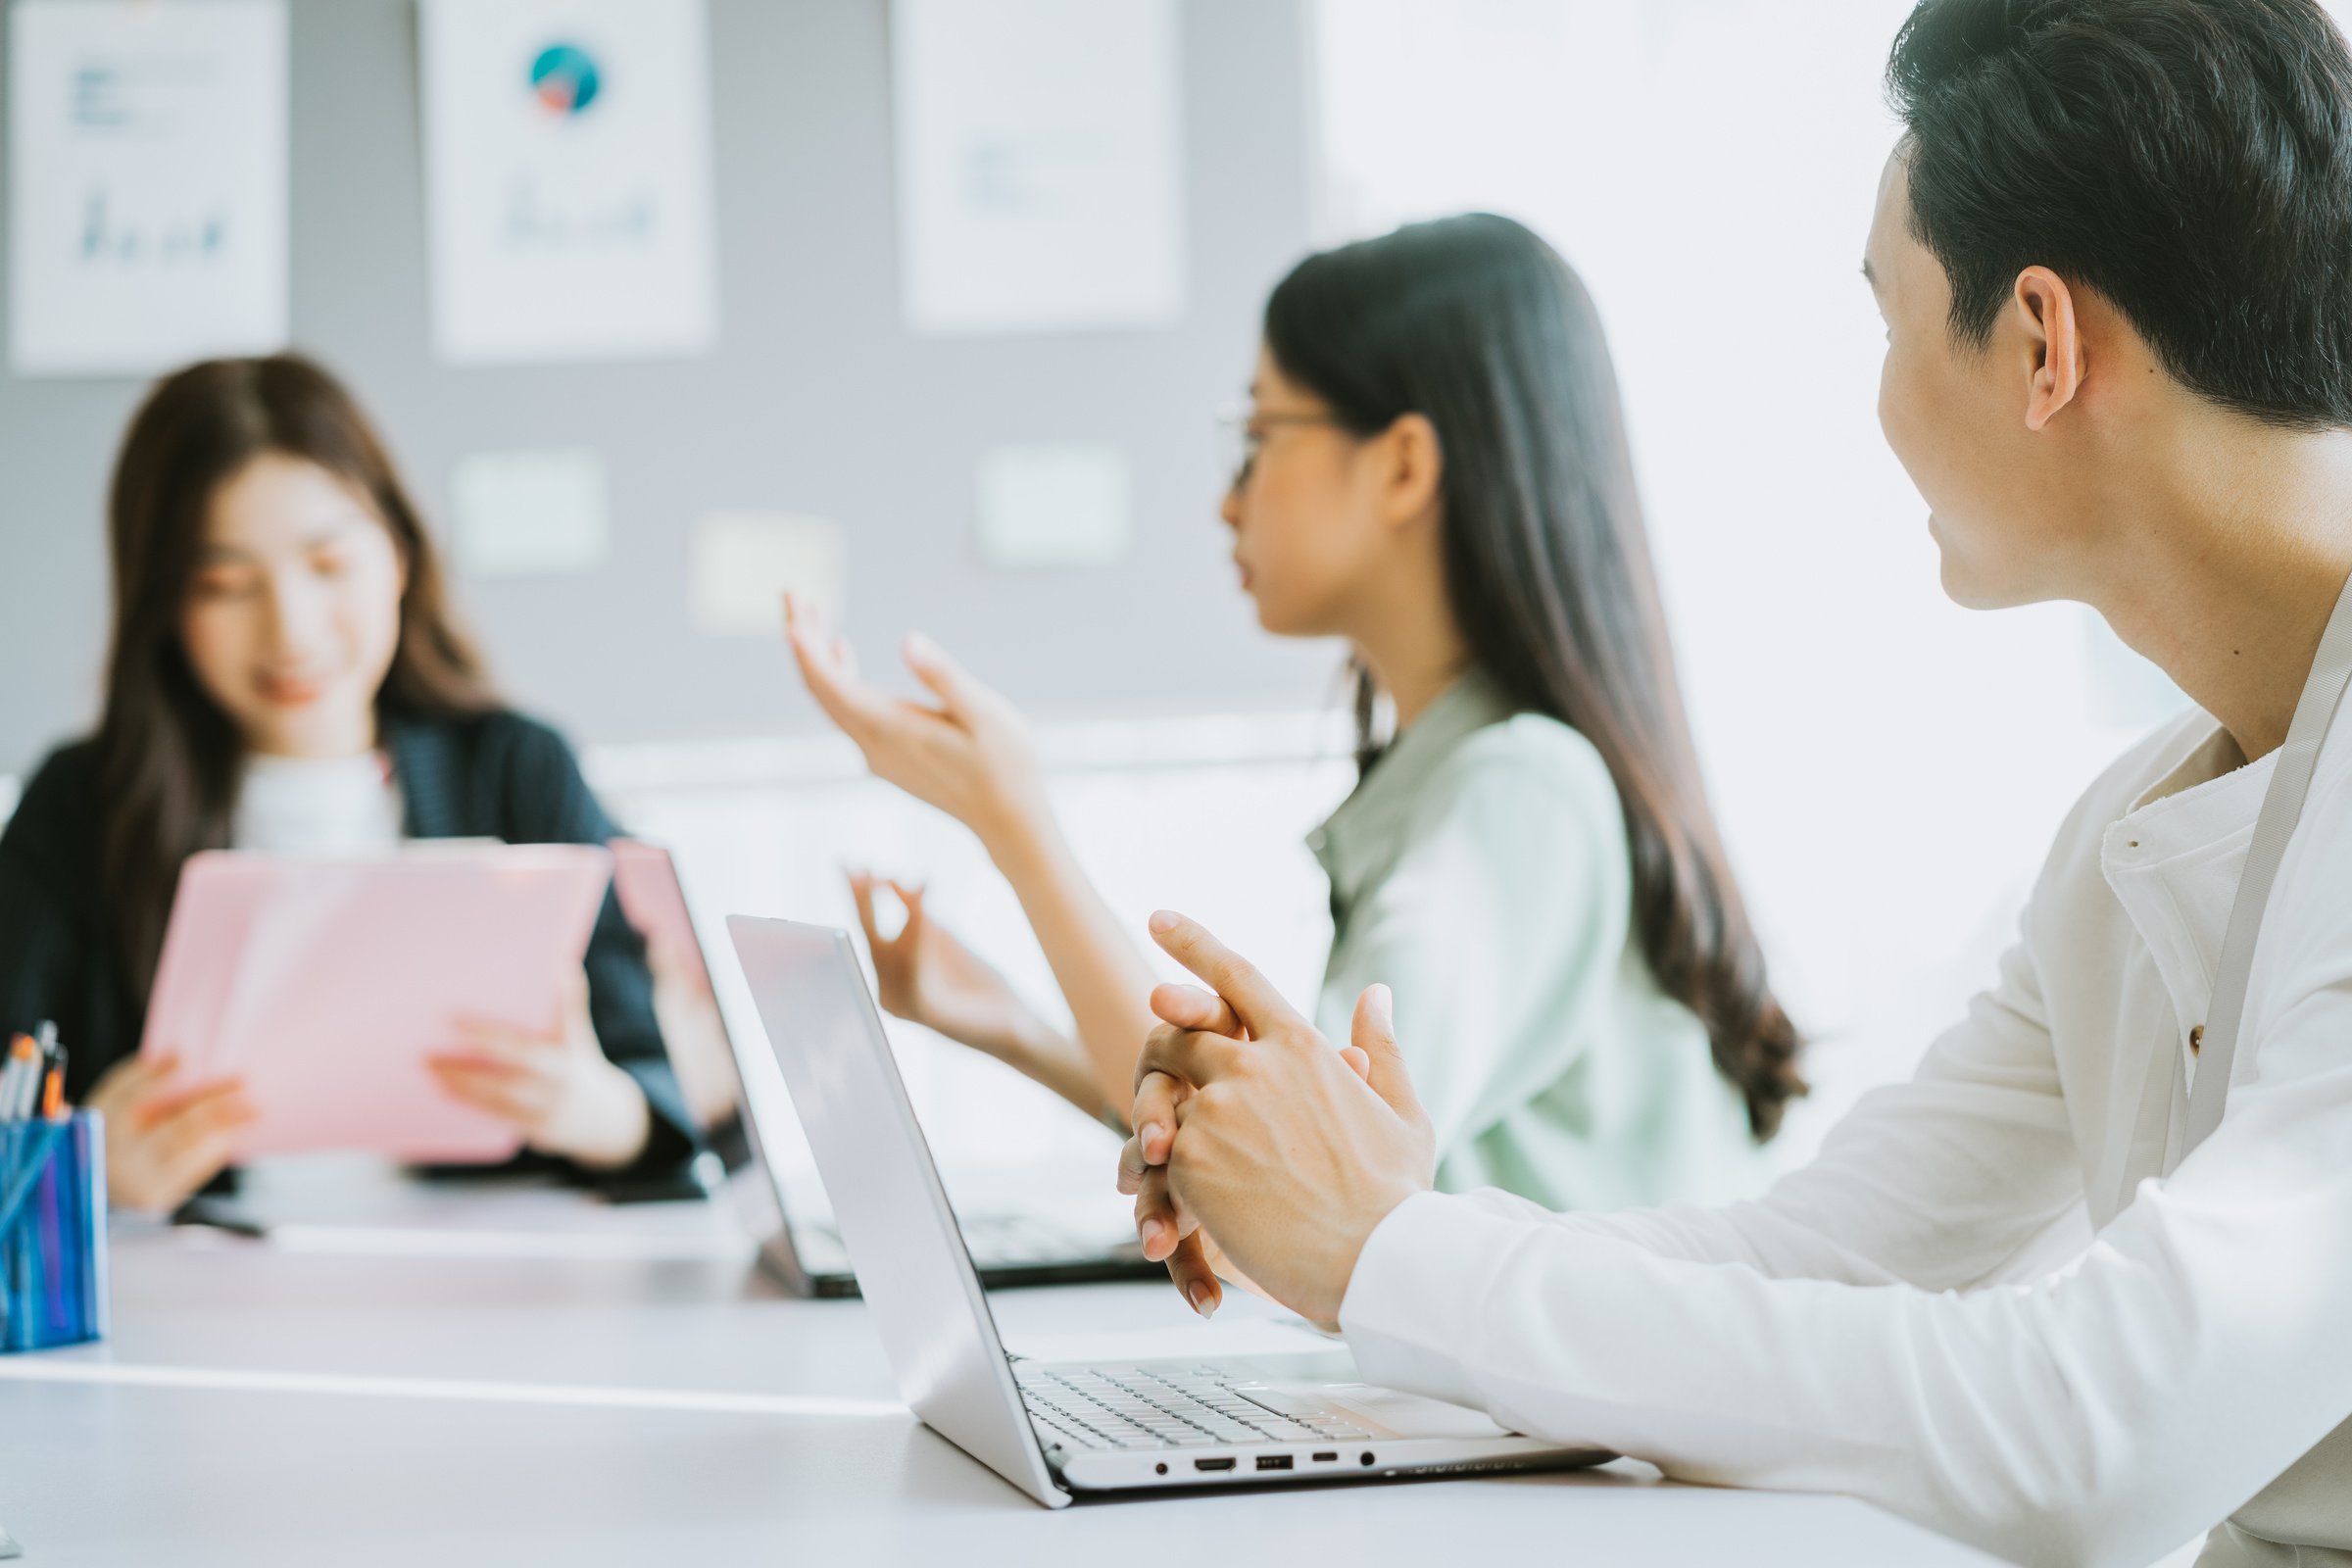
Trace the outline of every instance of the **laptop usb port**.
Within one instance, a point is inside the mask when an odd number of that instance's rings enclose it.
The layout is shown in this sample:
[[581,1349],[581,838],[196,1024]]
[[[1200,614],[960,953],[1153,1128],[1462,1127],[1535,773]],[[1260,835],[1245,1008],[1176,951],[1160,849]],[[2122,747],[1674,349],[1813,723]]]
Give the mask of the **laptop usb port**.
[[1258,1471],[1287,1471],[1292,1469],[1294,1463],[1293,1456],[1288,1454],[1265,1454],[1256,1456],[1253,1461],[1254,1469]]
[[1312,1459],[1316,1462],[1336,1462],[1339,1458],[1337,1451],[1323,1450],[1312,1453]]
[[1238,1462],[1231,1456],[1211,1458],[1199,1458],[1194,1461],[1195,1470],[1202,1472],[1232,1471]]

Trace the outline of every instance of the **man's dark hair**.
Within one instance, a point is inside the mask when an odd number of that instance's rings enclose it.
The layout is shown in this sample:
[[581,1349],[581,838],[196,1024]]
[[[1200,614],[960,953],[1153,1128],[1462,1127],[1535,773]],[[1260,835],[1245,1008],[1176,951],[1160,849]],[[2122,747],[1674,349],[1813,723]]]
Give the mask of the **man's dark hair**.
[[1888,96],[1907,126],[1912,234],[1941,262],[1954,291],[1950,327],[1961,341],[1984,345],[2020,270],[2038,264],[2105,297],[2137,328],[2175,378],[2212,402],[2276,425],[2308,430],[2352,425],[2352,54],[2318,0],[1922,0],[1897,35],[1887,70]]

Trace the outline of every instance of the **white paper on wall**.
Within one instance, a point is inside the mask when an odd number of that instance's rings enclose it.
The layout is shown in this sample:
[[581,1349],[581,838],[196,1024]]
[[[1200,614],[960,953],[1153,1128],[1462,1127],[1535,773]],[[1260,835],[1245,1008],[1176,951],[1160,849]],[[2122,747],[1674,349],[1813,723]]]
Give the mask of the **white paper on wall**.
[[1116,447],[1095,444],[1032,444],[995,447],[982,455],[975,483],[975,544],[983,563],[1005,569],[1051,569],[1107,564],[1124,557],[1132,536],[1131,479],[1126,456]]
[[784,630],[783,598],[788,590],[813,606],[834,629],[847,623],[848,551],[845,529],[830,519],[793,514],[722,511],[697,521],[689,545],[690,617],[698,632],[714,637],[780,638]]
[[707,352],[716,332],[707,16],[703,0],[422,0],[423,122],[434,342],[440,356],[456,364],[481,364],[687,356]]
[[23,375],[148,375],[208,356],[273,352],[288,340],[286,14],[283,0],[214,0],[202,5],[88,0],[17,0],[9,15],[11,364]]
[[534,449],[472,454],[459,461],[452,474],[452,510],[455,556],[461,571],[468,577],[504,577],[586,572],[603,564],[608,552],[610,530],[605,468],[599,454],[587,449]]
[[916,332],[964,333],[1166,327],[1180,318],[1184,304],[1179,20],[1175,0],[894,0],[891,13],[902,285],[906,319]]

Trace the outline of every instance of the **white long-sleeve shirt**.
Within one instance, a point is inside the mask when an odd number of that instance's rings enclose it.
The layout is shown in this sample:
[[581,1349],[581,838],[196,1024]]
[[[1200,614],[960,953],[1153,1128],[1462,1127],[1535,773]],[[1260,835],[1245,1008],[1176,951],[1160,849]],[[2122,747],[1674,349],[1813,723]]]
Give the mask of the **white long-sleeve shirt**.
[[[1744,1486],[1846,1492],[2022,1562],[2138,1565],[2220,1520],[2201,1564],[2352,1565],[2352,724],[2337,723],[2280,873],[2255,960],[2228,1112],[2218,1131],[2170,1172],[2224,929],[2274,759],[2246,766],[2213,719],[2194,713],[2136,747],[2091,788],[2062,829],[1996,983],[1929,1053],[1914,1081],[1872,1094],[1831,1136],[1818,1159],[1750,1204],[1561,1217],[1496,1192],[1417,1196],[1385,1219],[1362,1251],[1340,1319],[1366,1377],[1488,1409],[1517,1430],[1629,1452],[1683,1478]],[[2008,1284],[2013,1259],[2080,1204],[2096,1239],[2058,1274]]]

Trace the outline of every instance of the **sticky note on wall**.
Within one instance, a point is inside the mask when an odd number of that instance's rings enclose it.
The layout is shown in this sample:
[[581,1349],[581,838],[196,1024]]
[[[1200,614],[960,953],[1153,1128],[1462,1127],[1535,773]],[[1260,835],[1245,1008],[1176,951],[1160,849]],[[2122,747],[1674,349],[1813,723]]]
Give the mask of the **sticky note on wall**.
[[714,637],[780,638],[783,625],[782,597],[788,590],[810,602],[833,627],[845,624],[848,562],[846,533],[838,523],[825,518],[782,513],[726,512],[709,514],[697,522],[690,538],[689,586],[691,619],[698,632]]
[[985,564],[1004,569],[1051,569],[1102,565],[1125,556],[1132,536],[1132,483],[1126,455],[1116,447],[1097,444],[1028,444],[995,447],[982,455],[976,475],[975,515],[977,552]]
[[604,563],[609,547],[609,517],[605,469],[599,455],[588,449],[541,449],[478,453],[461,459],[452,474],[453,537],[459,570],[468,577],[508,577],[588,571]]

